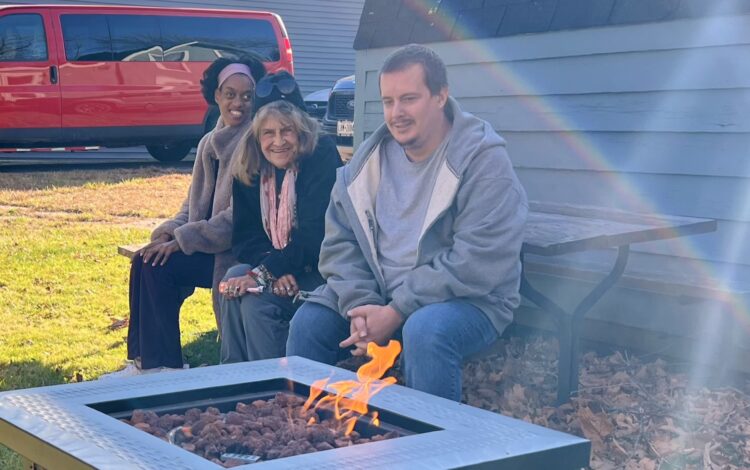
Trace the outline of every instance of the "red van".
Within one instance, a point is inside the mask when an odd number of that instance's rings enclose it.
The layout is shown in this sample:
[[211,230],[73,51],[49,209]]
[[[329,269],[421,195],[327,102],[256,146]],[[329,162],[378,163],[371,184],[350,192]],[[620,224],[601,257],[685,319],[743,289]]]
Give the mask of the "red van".
[[291,44],[280,16],[268,12],[109,6],[0,6],[0,148],[98,145],[109,147],[145,145],[152,156],[161,161],[179,161],[216,122],[218,111],[207,106],[200,93],[200,80],[206,67],[218,57],[237,57],[250,52],[260,55],[269,71],[285,69],[294,74]]

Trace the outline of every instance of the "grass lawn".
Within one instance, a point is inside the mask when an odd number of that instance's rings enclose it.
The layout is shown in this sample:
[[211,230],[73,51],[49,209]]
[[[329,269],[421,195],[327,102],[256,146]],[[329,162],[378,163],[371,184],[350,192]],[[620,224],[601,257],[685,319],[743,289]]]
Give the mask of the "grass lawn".
[[[116,246],[147,241],[152,226],[176,212],[187,192],[190,176],[185,169],[146,168],[124,170],[40,172],[16,174],[0,174],[0,325],[0,391],[95,379],[101,374],[119,369],[125,358],[127,329],[121,321],[128,318],[127,296],[129,268],[127,259],[116,254]],[[181,318],[182,340],[187,361],[193,366],[218,363],[218,345],[209,292],[200,288],[184,305]],[[22,469],[20,461],[14,453],[0,447],[0,469]]]

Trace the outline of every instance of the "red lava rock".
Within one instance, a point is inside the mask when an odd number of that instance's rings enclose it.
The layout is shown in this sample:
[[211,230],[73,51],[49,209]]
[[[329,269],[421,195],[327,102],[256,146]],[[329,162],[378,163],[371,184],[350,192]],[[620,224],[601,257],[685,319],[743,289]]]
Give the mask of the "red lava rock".
[[187,410],[185,414],[185,421],[188,423],[193,423],[199,420],[201,416],[201,410],[197,408],[192,408],[188,410]]
[[244,423],[244,419],[239,413],[235,412],[228,412],[225,418],[225,422],[228,424],[240,425]]
[[[171,435],[174,444],[227,468],[243,465],[248,462],[229,459],[221,461],[221,454],[243,454],[256,456],[265,461],[313,452],[399,437],[395,432],[376,434],[371,438],[362,436],[355,430],[349,436],[345,436],[343,424],[330,418],[323,419],[318,410],[301,410],[305,400],[299,396],[278,392],[271,400],[256,400],[249,404],[238,402],[233,410],[223,413],[217,407],[208,407],[204,410],[190,408],[182,415],[166,413],[160,416],[151,411],[134,410],[130,420],[123,421],[153,435],[165,438],[170,431],[177,427],[182,427]],[[310,417],[315,420],[308,424]]]
[[320,442],[315,445],[315,448],[319,451],[330,450],[335,448],[330,444],[331,443],[326,442]]
[[336,438],[334,442],[336,446],[337,447],[345,447],[351,445],[351,441],[349,439],[339,438],[337,440]]
[[148,423],[140,422],[139,423],[135,423],[134,426],[140,430],[147,432],[149,432],[151,431],[151,427]]

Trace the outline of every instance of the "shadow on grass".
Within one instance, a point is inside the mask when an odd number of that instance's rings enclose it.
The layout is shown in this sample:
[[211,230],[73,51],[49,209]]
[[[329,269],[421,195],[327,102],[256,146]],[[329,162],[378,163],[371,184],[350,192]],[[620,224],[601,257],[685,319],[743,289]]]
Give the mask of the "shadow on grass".
[[21,362],[0,362],[0,391],[12,390],[26,388],[60,384],[71,381],[71,377],[67,376],[67,371],[62,368],[42,364],[37,361],[23,361]]
[[194,340],[187,344],[183,348],[183,355],[186,362],[192,368],[204,365],[215,365],[219,364],[219,354],[220,344],[216,331],[212,330],[204,333]]

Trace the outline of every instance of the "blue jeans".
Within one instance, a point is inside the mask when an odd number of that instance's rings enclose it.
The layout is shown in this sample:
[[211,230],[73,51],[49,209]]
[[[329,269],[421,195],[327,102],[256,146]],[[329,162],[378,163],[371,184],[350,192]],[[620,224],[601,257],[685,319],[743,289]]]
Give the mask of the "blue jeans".
[[[490,321],[479,309],[464,301],[454,300],[426,306],[412,313],[402,327],[403,347],[401,362],[407,386],[422,391],[460,402],[462,363],[465,358],[482,350],[497,340],[498,334]],[[349,336],[349,321],[334,311],[319,304],[308,302],[301,306],[292,320],[287,345],[287,356],[295,355],[332,365],[348,356],[348,351],[339,348],[338,343]]]

